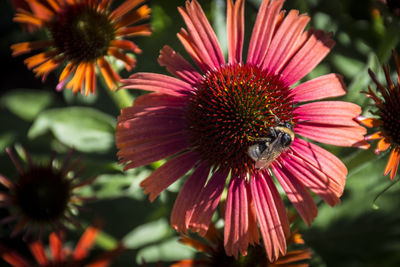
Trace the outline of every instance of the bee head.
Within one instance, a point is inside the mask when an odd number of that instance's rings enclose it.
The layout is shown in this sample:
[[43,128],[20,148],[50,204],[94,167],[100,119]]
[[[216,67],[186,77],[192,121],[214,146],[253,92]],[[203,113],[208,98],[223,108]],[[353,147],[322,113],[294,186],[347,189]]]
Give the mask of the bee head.
[[285,148],[290,146],[293,140],[291,135],[289,133],[285,132],[284,131],[280,139],[280,142],[283,147],[285,147]]

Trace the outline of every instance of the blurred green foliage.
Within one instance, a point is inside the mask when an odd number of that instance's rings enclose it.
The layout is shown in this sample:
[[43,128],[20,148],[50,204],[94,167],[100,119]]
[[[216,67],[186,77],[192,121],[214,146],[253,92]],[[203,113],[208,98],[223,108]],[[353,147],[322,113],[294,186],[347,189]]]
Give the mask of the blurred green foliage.
[[[13,177],[16,173],[4,151],[5,147],[20,144],[32,152],[34,159],[48,156],[55,150],[61,157],[73,146],[86,166],[83,176],[99,176],[91,186],[82,190],[82,194],[97,197],[88,203],[88,211],[79,213],[80,218],[88,224],[96,217],[100,217],[105,224],[97,243],[99,249],[108,249],[122,239],[128,248],[111,266],[135,266],[145,262],[147,267],[159,262],[164,266],[176,260],[193,257],[196,251],[179,243],[175,232],[169,225],[169,216],[181,181],[174,185],[151,204],[138,185],[158,164],[125,172],[117,163],[116,149],[114,141],[115,124],[119,109],[108,91],[99,83],[97,94],[86,98],[80,95],[73,95],[70,91],[56,92],[57,73],[50,75],[45,83],[41,83],[23,64],[24,57],[11,57],[10,45],[20,41],[40,39],[39,35],[31,35],[12,22],[13,10],[9,0],[0,2],[1,14],[1,61],[3,65],[1,73],[0,110],[0,173]],[[400,184],[395,184],[373,203],[376,196],[392,183],[383,173],[388,155],[384,154],[378,157],[371,151],[323,146],[343,159],[349,170],[346,188],[341,204],[332,208],[321,201],[319,205],[319,216],[309,229],[300,221],[296,222],[307,243],[315,253],[311,266],[400,266]],[[377,0],[360,1],[356,0],[287,0],[284,9],[297,9],[310,15],[312,27],[332,32],[336,45],[328,56],[305,80],[331,72],[337,72],[344,76],[349,93],[341,99],[362,105],[365,115],[370,115],[370,102],[360,91],[366,90],[371,83],[367,70],[371,69],[382,79],[381,64],[389,61],[392,49],[396,49],[400,36],[398,19]],[[148,2],[152,9],[151,21],[154,31],[151,37],[134,39],[144,53],[136,56],[137,66],[134,72],[166,73],[165,69],[159,66],[157,60],[159,49],[168,44],[188,58],[175,35],[184,24],[175,7],[185,4],[183,0],[153,0]],[[226,50],[225,0],[200,0],[221,42],[221,46]],[[247,0],[245,14],[245,50],[247,45],[260,0]],[[121,70],[121,77],[127,77],[131,74]],[[141,92],[129,91],[134,98]]]

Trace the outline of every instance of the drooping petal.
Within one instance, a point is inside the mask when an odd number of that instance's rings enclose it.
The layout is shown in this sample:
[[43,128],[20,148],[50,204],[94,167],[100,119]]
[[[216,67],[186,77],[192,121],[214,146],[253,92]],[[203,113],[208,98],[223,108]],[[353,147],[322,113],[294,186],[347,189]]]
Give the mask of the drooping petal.
[[242,52],[244,32],[244,0],[237,0],[234,5],[232,0],[227,0],[227,25],[228,47],[228,57],[229,55],[228,63],[238,63],[242,62]]
[[274,35],[264,60],[261,67],[263,70],[267,69],[271,73],[275,73],[287,60],[290,55],[290,51],[294,50],[294,46],[300,37],[305,27],[311,18],[304,14],[298,15],[298,10],[291,10],[287,16],[286,16]]
[[0,255],[3,259],[14,267],[28,267],[32,266],[27,262],[27,260],[20,255],[20,254],[15,251],[9,249],[1,244],[0,245]]
[[93,246],[98,234],[99,230],[99,228],[95,226],[89,226],[85,231],[79,240],[74,250],[73,255],[74,260],[79,260],[84,259],[87,255],[92,246]]
[[186,4],[186,8],[179,7],[178,9],[186,24],[189,33],[194,43],[199,50],[206,51],[206,53],[201,53],[204,55],[204,59],[208,64],[209,69],[217,68],[225,63],[225,60],[216,36],[199,3],[195,0],[191,2],[187,1]]
[[177,77],[190,84],[191,85],[196,85],[202,78],[202,77],[191,64],[186,61],[180,54],[175,52],[173,49],[168,46],[164,46],[160,52],[160,56],[158,57],[158,61],[161,66],[166,66],[167,70],[176,77]]
[[339,198],[342,194],[344,189],[344,184],[339,180],[334,179],[321,171],[302,159],[295,155],[291,155],[290,158],[285,158],[285,173],[289,179],[293,178],[296,179],[313,192],[318,195],[330,205],[333,206],[341,202]]
[[302,218],[306,223],[308,227],[317,215],[318,209],[313,199],[306,189],[303,184],[298,181],[295,177],[288,174],[284,167],[279,166],[279,164],[271,164],[272,169],[277,179],[281,185],[287,196],[299,213]]
[[189,84],[185,82],[169,76],[159,74],[149,73],[135,73],[127,79],[121,81],[124,85],[121,89],[136,89],[152,91],[178,96],[184,96],[188,94],[188,92],[192,91],[193,89]]
[[374,152],[377,154],[379,154],[381,152],[386,150],[391,146],[392,142],[389,137],[385,137],[381,139],[380,139]]
[[347,169],[341,160],[331,153],[320,147],[316,145],[298,138],[296,138],[292,144],[291,149],[295,155],[306,161],[309,164],[325,173],[330,176],[338,180],[338,182],[344,184],[341,186],[344,186],[346,175],[347,177]]
[[59,237],[58,234],[53,232],[54,233],[51,233],[49,238],[50,248],[52,256],[53,261],[60,262],[65,260],[65,255],[63,251],[62,244],[62,242]]
[[294,102],[298,102],[318,100],[326,98],[342,96],[342,95],[346,94],[345,85],[343,81],[343,77],[340,75],[331,73],[311,80],[303,83],[297,86],[291,90],[291,94]]
[[195,209],[198,203],[197,202],[198,197],[206,183],[210,170],[209,164],[204,162],[199,165],[193,173],[187,180],[181,189],[175,202],[171,215],[171,226],[179,232],[181,231],[186,233],[189,227],[189,223]]
[[178,179],[180,178],[192,168],[198,160],[198,157],[192,152],[188,152],[175,157],[167,162],[156,170],[149,176],[141,182],[140,186],[144,188],[144,191],[147,195],[149,192],[149,198],[151,202],[163,191],[170,185]]
[[143,143],[137,141],[130,143],[126,143],[120,144],[119,149],[118,155],[120,159],[120,163],[130,162],[125,166],[125,170],[148,164],[162,159],[173,155],[184,150],[189,147],[189,145],[184,134],[185,133],[178,133],[173,136],[167,136],[163,138],[147,140]]
[[239,250],[242,255],[246,255],[249,241],[248,234],[249,227],[248,212],[248,202],[246,186],[247,181],[239,177],[232,177],[227,196],[225,216],[224,239],[224,245],[227,256],[234,256],[237,260]]
[[326,124],[331,126],[350,126],[359,127],[359,123],[355,121],[356,116],[361,113],[361,108],[357,105],[349,102],[337,101],[320,101],[302,105],[296,108],[293,113],[293,117],[299,122],[306,121],[310,121],[310,123],[317,123]]
[[47,266],[49,263],[48,259],[46,255],[45,250],[43,246],[40,241],[36,241],[29,244],[29,248],[31,252],[35,258],[38,263],[42,266]]
[[253,245],[258,244],[259,244],[260,236],[257,223],[257,219],[256,210],[253,197],[252,198],[251,188],[249,183],[245,183],[246,188],[247,192],[248,204],[248,220],[249,220],[248,224],[248,228],[249,232],[248,235],[249,243]]
[[357,119],[361,124],[369,128],[378,127],[383,125],[383,121],[381,119],[375,118],[366,118],[362,116],[358,116]]
[[279,253],[286,254],[286,238],[289,234],[289,224],[283,203],[275,186],[270,176],[266,173],[263,174],[259,173],[251,178],[251,185],[252,195],[254,200],[257,213],[257,217],[267,254],[270,261],[274,261],[279,257]]
[[247,60],[247,64],[248,63],[252,65],[259,66],[262,62],[268,50],[273,34],[275,30],[278,14],[282,7],[284,0],[279,0],[277,1],[262,1],[252,33],[249,45]]
[[390,171],[390,178],[392,181],[397,173],[398,166],[400,161],[400,149],[397,145],[392,151],[384,171],[384,175],[387,175]]
[[335,43],[331,38],[330,40],[330,35],[318,30],[308,30],[308,38],[306,42],[302,45],[282,68],[279,73],[284,79],[285,83],[289,86],[296,82],[302,78],[307,74],[327,55]]
[[134,106],[153,107],[160,107],[164,106],[173,107],[181,107],[183,108],[186,104],[187,100],[185,98],[159,93],[150,93],[141,96],[135,99],[134,104]]
[[197,232],[201,235],[205,235],[207,231],[213,215],[217,207],[226,181],[227,175],[224,171],[218,169],[211,177],[208,181],[206,186],[202,188],[202,190],[198,196],[196,202],[198,203],[191,217],[189,226],[193,231]]
[[349,126],[333,125],[321,123],[314,123],[310,121],[295,125],[295,133],[316,141],[323,143],[340,146],[357,146],[360,142],[364,141],[364,136],[366,133],[366,128],[359,126]]

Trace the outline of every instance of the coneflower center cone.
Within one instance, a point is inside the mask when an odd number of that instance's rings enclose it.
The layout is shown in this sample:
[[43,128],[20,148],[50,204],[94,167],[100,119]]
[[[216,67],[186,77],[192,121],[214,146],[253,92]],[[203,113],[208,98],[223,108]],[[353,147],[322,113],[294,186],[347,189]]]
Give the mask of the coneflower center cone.
[[385,103],[381,106],[379,106],[379,114],[383,122],[383,128],[388,137],[389,135],[395,144],[400,145],[400,118],[398,114],[400,114],[400,87],[398,86],[393,89],[392,96],[385,98]]
[[78,62],[95,60],[96,59],[107,54],[110,42],[115,38],[115,31],[113,26],[106,14],[101,13],[85,4],[76,4],[72,5],[66,6],[50,24],[50,32],[57,48],[67,56],[69,60],[74,60]]
[[264,137],[269,134],[269,128],[277,125],[276,117],[281,121],[290,121],[292,116],[292,102],[289,96],[289,89],[275,76],[254,66],[238,64],[231,64],[206,73],[191,97],[186,107],[186,119],[190,142],[204,160],[217,167],[242,175],[256,171],[254,162],[247,154],[248,147],[256,142],[257,138]]
[[50,168],[42,167],[36,167],[22,174],[16,186],[15,196],[15,200],[18,206],[26,217],[32,220],[40,222],[51,222],[60,219],[65,213],[69,201],[71,190],[71,182],[60,172],[56,172]]

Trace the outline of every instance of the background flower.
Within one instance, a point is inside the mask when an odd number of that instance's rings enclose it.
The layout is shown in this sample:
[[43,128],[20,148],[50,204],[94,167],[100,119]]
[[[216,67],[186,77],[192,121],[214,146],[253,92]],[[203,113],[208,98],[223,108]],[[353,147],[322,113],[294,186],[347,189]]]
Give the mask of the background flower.
[[28,166],[24,167],[10,149],[6,149],[8,154],[18,172],[18,177],[15,179],[8,178],[0,174],[0,182],[7,190],[0,191],[0,204],[10,210],[10,215],[2,219],[2,223],[9,223],[14,221],[18,222],[10,235],[15,235],[24,230],[28,233],[39,230],[41,234],[45,228],[53,228],[60,229],[67,223],[72,223],[79,226],[79,221],[74,219],[74,214],[81,205],[85,198],[75,193],[76,189],[86,185],[92,182],[94,178],[79,182],[78,178],[82,168],[79,164],[80,160],[71,161],[71,152],[60,166],[57,166],[53,158],[46,164],[33,163],[30,155],[24,150]]
[[[74,266],[97,267],[102,266],[104,267],[109,266],[110,262],[122,252],[123,247],[119,246],[95,258],[90,260],[88,255],[90,250],[93,246],[99,231],[99,227],[95,225],[88,227],[80,238],[73,251],[64,244],[63,233],[57,232],[50,233],[49,240],[50,255],[47,255],[46,248],[41,241],[34,241],[29,243],[29,248],[36,261],[35,266]],[[7,245],[0,244],[0,254],[3,259],[14,267],[28,267],[32,265],[28,259],[18,253],[18,252],[8,248]]]
[[376,89],[381,95],[377,95],[369,86],[366,95],[374,101],[375,105],[378,109],[375,114],[380,117],[372,117],[368,118],[360,117],[359,120],[364,125],[371,128],[377,128],[378,131],[365,137],[366,140],[374,140],[378,139],[379,141],[375,150],[376,154],[391,148],[390,156],[383,175],[390,173],[390,179],[393,180],[396,175],[400,160],[400,149],[399,145],[400,141],[400,119],[398,115],[400,112],[399,99],[400,101],[400,88],[399,84],[400,74],[400,61],[397,53],[394,51],[394,56],[396,64],[398,77],[396,85],[392,80],[389,66],[387,64],[383,67],[386,79],[387,85],[386,87],[381,84],[373,72],[369,69],[369,74],[376,85]]
[[98,67],[108,87],[113,90],[120,80],[119,76],[109,63],[105,56],[114,57],[122,61],[129,72],[135,65],[135,59],[125,53],[127,52],[140,53],[141,51],[134,42],[122,38],[126,37],[151,35],[150,24],[143,24],[143,20],[149,19],[150,9],[147,5],[143,5],[144,1],[128,0],[112,11],[109,10],[113,1],[98,0],[92,1],[49,1],[24,1],[29,9],[23,7],[18,9],[14,20],[22,24],[30,25],[34,28],[48,31],[50,38],[39,41],[18,43],[11,46],[14,56],[29,53],[38,50],[45,50],[40,53],[30,57],[25,60],[26,65],[39,77],[45,80],[49,73],[63,65],[63,69],[56,89],[60,90],[65,87],[72,88],[73,92],[83,92],[87,95],[96,91],[96,66]]

